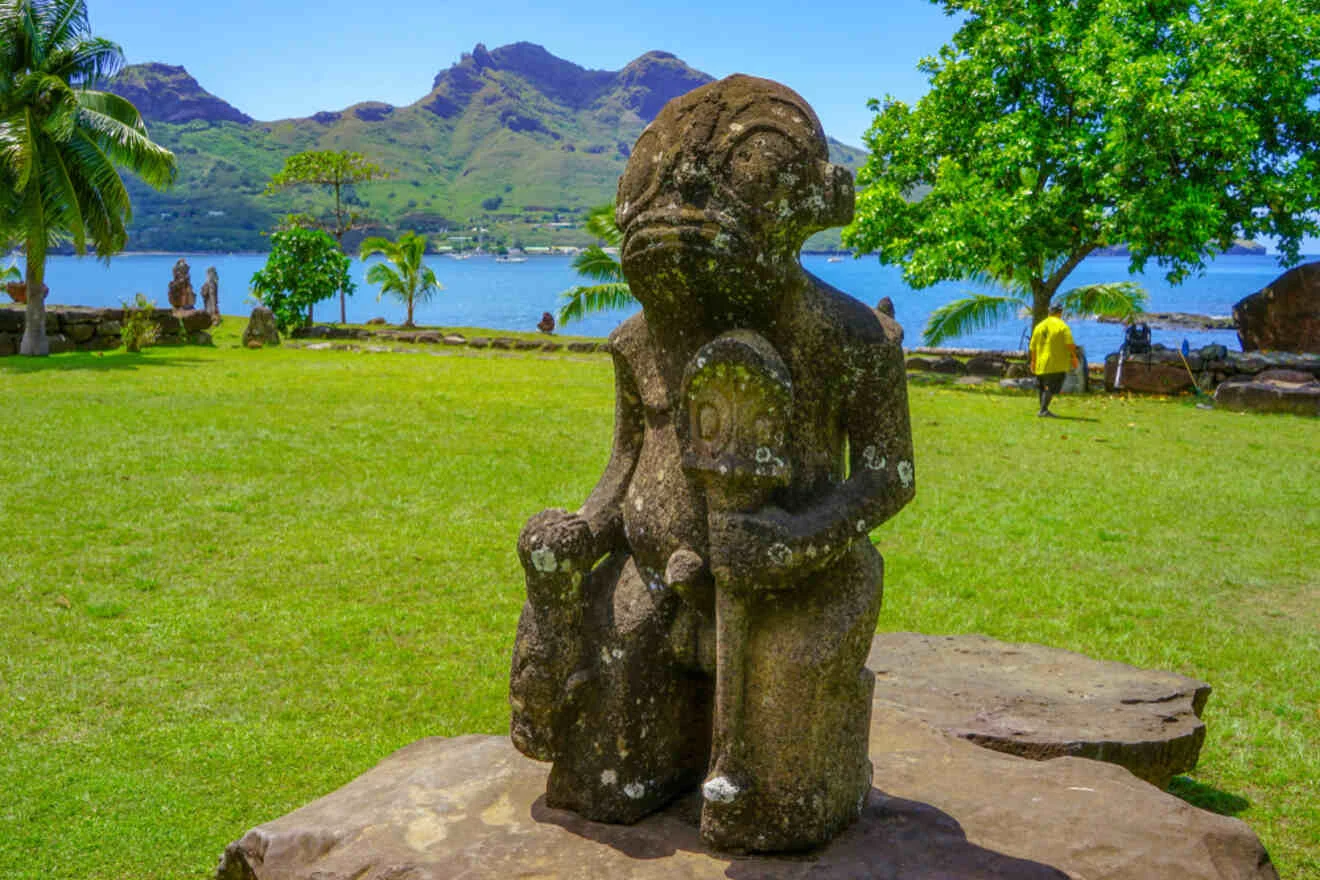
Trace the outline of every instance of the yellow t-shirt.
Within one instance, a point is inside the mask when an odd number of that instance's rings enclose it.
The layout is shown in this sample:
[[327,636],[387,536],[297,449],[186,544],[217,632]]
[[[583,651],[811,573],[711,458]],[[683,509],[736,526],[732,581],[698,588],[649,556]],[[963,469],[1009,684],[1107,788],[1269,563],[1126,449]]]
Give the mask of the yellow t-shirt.
[[1051,315],[1039,323],[1033,330],[1030,342],[1030,351],[1034,358],[1034,371],[1037,375],[1053,373],[1066,372],[1072,368],[1073,341],[1069,327],[1062,319]]

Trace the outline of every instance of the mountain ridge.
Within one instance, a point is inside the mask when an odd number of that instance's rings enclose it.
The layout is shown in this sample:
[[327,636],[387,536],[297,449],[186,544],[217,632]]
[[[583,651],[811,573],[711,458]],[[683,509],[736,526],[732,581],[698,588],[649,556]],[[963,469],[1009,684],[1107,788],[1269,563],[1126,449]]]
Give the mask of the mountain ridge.
[[[587,208],[611,199],[635,138],[669,100],[714,79],[666,51],[647,51],[618,70],[592,70],[558,57],[535,43],[521,42],[489,49],[480,43],[434,77],[430,90],[409,105],[364,100],[345,108],[272,121],[258,121],[206,89],[182,67],[153,63],[129,66],[105,87],[135,102],[155,140],[177,153],[180,179],[173,190],[160,194],[129,178],[138,218],[130,228],[130,247],[141,250],[262,250],[267,246],[263,236],[284,212],[326,213],[327,197],[308,186],[271,197],[261,195],[266,182],[289,154],[310,149],[357,150],[395,173],[390,179],[352,187],[347,194],[351,205],[374,222],[359,234],[390,234],[405,227],[436,235],[475,235],[496,246],[588,243],[590,239],[579,227]],[[832,139],[834,160],[856,170],[865,154]]]

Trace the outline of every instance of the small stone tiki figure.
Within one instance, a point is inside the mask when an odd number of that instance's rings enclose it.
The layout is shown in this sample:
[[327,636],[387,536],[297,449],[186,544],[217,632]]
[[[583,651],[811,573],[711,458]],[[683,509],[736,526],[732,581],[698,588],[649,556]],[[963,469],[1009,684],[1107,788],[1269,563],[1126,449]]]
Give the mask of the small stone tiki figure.
[[206,271],[206,281],[202,284],[201,292],[204,310],[211,315],[213,325],[220,323],[221,316],[218,301],[218,274],[215,267],[209,267]]
[[619,185],[617,204],[623,271],[643,310],[610,336],[617,382],[612,458],[579,511],[547,510],[530,519],[517,542],[529,596],[519,624],[511,674],[512,740],[524,754],[552,762],[546,803],[602,822],[631,823],[698,788],[702,799],[701,834],[712,847],[731,852],[800,850],[823,844],[858,816],[872,781],[867,751],[873,676],[864,665],[881,606],[882,560],[867,536],[914,496],[913,465],[904,370],[896,323],[803,271],[797,256],[807,235],[851,220],[854,188],[848,171],[831,165],[819,120],[799,95],[771,81],[735,75],[671,101],[638,140]]
[[190,274],[190,268],[185,259],[181,258],[175,263],[172,272],[172,280],[169,282],[167,296],[172,309],[179,310],[190,310],[195,307],[196,295],[191,283]]

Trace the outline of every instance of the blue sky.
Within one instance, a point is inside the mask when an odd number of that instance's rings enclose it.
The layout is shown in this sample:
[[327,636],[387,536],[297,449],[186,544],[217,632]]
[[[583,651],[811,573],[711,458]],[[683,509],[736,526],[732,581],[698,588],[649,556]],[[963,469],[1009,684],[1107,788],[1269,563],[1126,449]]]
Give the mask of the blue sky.
[[120,43],[130,63],[157,61],[186,66],[202,86],[257,119],[268,120],[340,109],[365,99],[409,104],[429,91],[433,77],[480,41],[490,47],[528,40],[584,67],[616,70],[650,49],[671,51],[694,67],[719,78],[737,71],[777,79],[801,93],[817,110],[829,134],[858,147],[871,118],[866,100],[889,93],[911,101],[925,92],[927,83],[915,68],[920,57],[933,53],[954,34],[954,21],[928,0],[804,3],[780,0],[641,3],[627,0],[604,4],[497,2],[453,4],[428,0],[394,0],[379,7],[357,0],[322,0],[316,3],[281,0],[229,0],[223,3],[152,0],[87,0],[94,33]]

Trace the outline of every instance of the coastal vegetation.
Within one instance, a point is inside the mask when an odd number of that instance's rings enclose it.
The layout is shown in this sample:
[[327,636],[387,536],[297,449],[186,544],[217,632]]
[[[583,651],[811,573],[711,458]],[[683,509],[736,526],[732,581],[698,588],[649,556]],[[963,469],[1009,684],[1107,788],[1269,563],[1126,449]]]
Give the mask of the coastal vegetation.
[[13,0],[0,5],[0,229],[23,246],[27,307],[21,354],[46,356],[44,274],[47,252],[57,242],[68,241],[79,255],[90,249],[105,259],[124,248],[133,207],[119,169],[127,169],[153,188],[165,188],[173,181],[176,169],[174,154],[152,141],[136,108],[121,96],[95,88],[122,66],[123,56],[117,44],[91,34],[85,0]]
[[[346,203],[345,196],[351,196],[352,188],[359,184],[389,177],[391,173],[358,152],[342,150],[313,150],[293,154],[286,159],[284,165],[268,182],[264,193],[270,195],[292,187],[311,185],[321,187],[333,195],[333,209],[327,216],[298,215],[295,224],[320,228],[333,236],[342,252],[345,233],[365,226],[365,218]],[[346,323],[346,292],[342,288],[339,292],[340,308],[340,324]]]
[[271,248],[264,267],[253,274],[250,284],[253,295],[274,313],[279,332],[286,334],[300,324],[313,324],[315,303],[331,298],[338,292],[352,293],[356,286],[349,273],[351,260],[324,230],[294,226],[274,233],[270,236]]
[[[923,343],[928,346],[938,346],[964,335],[1033,313],[1030,291],[1007,284],[993,277],[983,274],[973,276],[970,280],[1000,292],[988,294],[974,294],[948,303],[932,311],[922,332]],[[1145,290],[1134,281],[1085,285],[1055,295],[1067,318],[1105,317],[1122,320],[1145,310],[1149,297]],[[1024,338],[1029,337],[1033,322],[1024,327]]]
[[[25,438],[0,458],[0,483],[9,498],[59,494],[38,516],[42,549],[26,541],[35,521],[26,505],[0,505],[0,530],[10,537],[0,569],[0,792],[0,873],[8,880],[205,880],[226,842],[345,783],[396,749],[425,736],[507,732],[509,655],[524,592],[515,539],[530,513],[584,498],[604,465],[614,413],[610,359],[451,351],[440,357],[237,348],[245,320],[231,315],[215,331],[215,346],[0,360],[0,390],[12,435]],[[887,562],[883,630],[986,634],[1189,675],[1211,683],[1207,739],[1197,771],[1173,782],[1180,798],[1246,820],[1262,837],[1284,878],[1320,880],[1320,806],[1314,796],[1320,741],[1320,558],[1313,543],[1320,524],[1314,420],[1198,410],[1188,402],[1095,395],[1065,399],[1067,413],[1095,420],[1040,424],[1027,397],[993,390],[911,386],[910,398],[921,488],[913,503],[873,535]]]
[[604,248],[618,249],[622,236],[615,221],[615,205],[612,201],[593,208],[587,215],[586,230],[597,239],[596,243],[585,248],[573,259],[572,266],[581,275],[595,283],[576,286],[562,293],[558,321],[563,326],[592,313],[624,309],[636,303],[624,276],[619,258]]
[[1024,4],[1010,0],[970,3],[953,0],[942,5],[962,21],[950,44],[920,63],[931,89],[913,106],[892,98],[871,102],[876,115],[865,140],[871,155],[858,177],[857,218],[844,234],[844,243],[903,267],[905,280],[915,289],[983,274],[1029,294],[1034,321],[1039,321],[1069,275],[1088,254],[1109,246],[1126,245],[1133,271],[1154,259],[1175,284],[1242,237],[1275,235],[1286,262],[1296,262],[1303,237],[1320,232],[1320,115],[1314,111],[1320,92],[1320,17],[1312,4],[1251,0],[1153,4],[1100,0]]
[[393,266],[378,262],[368,269],[366,279],[368,283],[379,285],[381,289],[376,300],[387,294],[404,304],[406,309],[405,327],[414,327],[414,305],[419,302],[427,302],[437,293],[444,289],[431,268],[424,263],[428,238],[411,231],[405,231],[395,243],[380,237],[367,238],[361,245],[361,257],[364,261],[379,253]]

